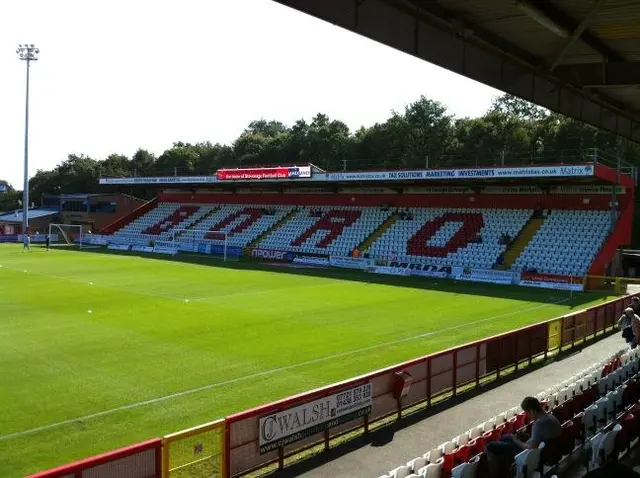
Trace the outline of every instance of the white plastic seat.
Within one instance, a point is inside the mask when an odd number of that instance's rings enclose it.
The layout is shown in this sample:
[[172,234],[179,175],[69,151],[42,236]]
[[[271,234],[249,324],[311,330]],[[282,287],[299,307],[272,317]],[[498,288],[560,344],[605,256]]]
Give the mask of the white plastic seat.
[[591,447],[592,453],[590,461],[590,466],[596,467],[604,464],[614,451],[615,445],[615,437],[622,428],[619,424],[614,427],[612,431],[605,433],[600,433],[591,439]]
[[428,460],[425,456],[421,456],[415,458],[406,464],[412,469],[413,473],[422,468],[428,464]]
[[393,478],[404,478],[411,474],[413,470],[412,469],[411,467],[404,465],[405,466],[400,466],[389,472],[390,473],[387,474]]
[[425,478],[441,478],[442,470],[442,464],[441,460],[437,463],[431,463],[420,470],[418,474]]
[[428,458],[430,463],[435,463],[442,457],[443,453],[441,448],[434,448],[436,449],[432,449],[429,453],[429,457]]
[[537,449],[528,449],[516,455],[515,462],[516,478],[533,478],[534,475],[539,466],[541,453],[545,446],[542,442]]

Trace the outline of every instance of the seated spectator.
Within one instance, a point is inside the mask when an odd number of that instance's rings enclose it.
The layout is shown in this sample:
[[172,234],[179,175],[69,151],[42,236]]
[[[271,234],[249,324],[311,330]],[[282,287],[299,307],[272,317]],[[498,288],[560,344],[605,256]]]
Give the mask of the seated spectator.
[[491,442],[487,444],[486,449],[491,478],[499,478],[509,476],[510,469],[516,455],[525,450],[538,448],[541,443],[547,444],[552,440],[559,438],[562,433],[562,427],[559,421],[552,415],[545,412],[537,399],[533,397],[526,397],[521,404],[521,409],[533,420],[532,433],[530,438],[521,433],[515,435],[507,434],[503,435],[499,442]]

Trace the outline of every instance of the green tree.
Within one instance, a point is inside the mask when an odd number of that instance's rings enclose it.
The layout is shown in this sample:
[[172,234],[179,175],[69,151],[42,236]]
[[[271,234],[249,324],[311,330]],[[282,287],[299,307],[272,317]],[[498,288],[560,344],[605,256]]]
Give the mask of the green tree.
[[131,170],[133,177],[138,175],[143,176],[151,174],[153,172],[156,159],[153,154],[144,149],[138,149],[131,159]]
[[188,143],[177,142],[169,149],[164,151],[158,158],[154,165],[154,172],[158,175],[184,175],[193,173],[199,158],[198,148]]
[[18,208],[18,200],[21,193],[17,192],[8,181],[0,179],[0,185],[4,186],[7,189],[3,192],[0,192],[0,213],[9,211],[14,210]]

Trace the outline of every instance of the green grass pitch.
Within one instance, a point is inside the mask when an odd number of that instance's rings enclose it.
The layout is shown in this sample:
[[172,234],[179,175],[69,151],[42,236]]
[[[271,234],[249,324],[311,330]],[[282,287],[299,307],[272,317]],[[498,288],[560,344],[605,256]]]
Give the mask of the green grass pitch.
[[22,253],[18,244],[0,246],[0,477],[14,477],[203,423],[254,406],[432,352],[536,322],[603,300],[602,296],[581,294],[571,301],[565,292],[410,278],[386,277],[336,270],[298,270],[197,259],[182,260],[66,250],[34,248],[33,253]]

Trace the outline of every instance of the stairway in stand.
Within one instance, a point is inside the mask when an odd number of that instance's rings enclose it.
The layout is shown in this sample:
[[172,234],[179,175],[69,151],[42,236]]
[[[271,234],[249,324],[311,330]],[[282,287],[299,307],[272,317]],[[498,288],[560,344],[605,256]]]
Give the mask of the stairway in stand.
[[273,232],[280,228],[284,224],[297,214],[297,210],[291,210],[280,219],[262,233],[252,241],[245,247],[250,248],[256,248],[259,244],[261,242]]
[[204,221],[216,213],[221,209],[221,206],[216,206],[193,223],[189,226],[177,234],[176,233],[176,237],[180,237],[187,232],[193,230],[197,230],[197,226]]
[[541,227],[545,218],[534,214],[523,228],[515,239],[510,244],[504,254],[504,259],[501,265],[497,266],[497,269],[506,270],[510,269]]
[[361,243],[359,244],[358,249],[364,252],[368,250],[371,245],[389,229],[393,226],[398,219],[397,213],[392,213],[386,221],[381,224],[376,230]]

